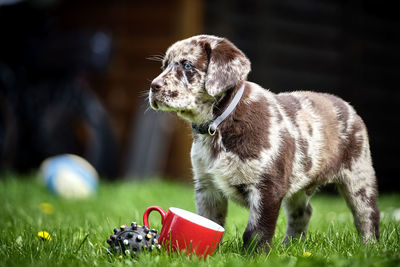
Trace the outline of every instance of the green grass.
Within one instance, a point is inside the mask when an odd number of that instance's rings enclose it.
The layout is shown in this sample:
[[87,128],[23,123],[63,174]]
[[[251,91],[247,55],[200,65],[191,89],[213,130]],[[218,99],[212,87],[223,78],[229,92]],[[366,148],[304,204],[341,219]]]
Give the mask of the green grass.
[[[341,197],[328,195],[315,195],[311,201],[313,206],[313,215],[311,220],[307,240],[295,241],[287,247],[280,245],[285,229],[285,218],[281,210],[272,249],[268,254],[246,255],[241,250],[242,243],[241,236],[247,223],[248,211],[230,202],[224,240],[218,251],[204,261],[184,255],[161,253],[143,253],[137,258],[120,258],[108,255],[106,251],[108,245],[105,241],[115,227],[135,221],[142,223],[142,215],[147,206],[158,205],[165,209],[174,206],[193,211],[195,210],[193,188],[189,186],[160,180],[152,180],[136,182],[101,183],[97,196],[84,200],[64,200],[53,195],[33,177],[16,178],[9,173],[0,179],[0,266],[39,266],[89,266],[102,265],[163,266],[241,266],[245,265],[260,266],[400,266],[400,222],[394,218],[393,214],[400,209],[400,195],[382,195],[379,199],[379,206],[384,215],[381,221],[381,239],[379,243],[363,246],[352,223],[352,217]],[[157,229],[161,228],[160,215],[151,213],[150,226]],[[52,242],[42,242],[37,236],[38,232],[44,230],[49,232],[52,238]],[[45,214],[39,205],[45,202],[51,204],[55,211],[51,214]],[[305,257],[303,252],[310,252],[311,256]]]

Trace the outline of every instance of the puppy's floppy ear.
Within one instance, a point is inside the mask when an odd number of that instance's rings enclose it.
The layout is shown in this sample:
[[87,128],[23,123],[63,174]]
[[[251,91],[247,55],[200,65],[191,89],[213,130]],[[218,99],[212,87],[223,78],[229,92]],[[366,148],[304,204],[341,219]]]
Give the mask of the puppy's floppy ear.
[[249,61],[242,51],[241,51],[234,45],[226,39],[222,39],[212,48],[209,43],[204,46],[209,60],[205,83],[205,90],[212,96],[216,96],[235,86],[240,82],[246,80],[247,76],[251,69]]

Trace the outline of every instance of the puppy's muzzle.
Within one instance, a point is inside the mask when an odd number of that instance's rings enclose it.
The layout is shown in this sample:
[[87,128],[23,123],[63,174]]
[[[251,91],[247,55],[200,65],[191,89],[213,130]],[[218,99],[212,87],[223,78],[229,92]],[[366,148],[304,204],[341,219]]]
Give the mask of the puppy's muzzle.
[[161,90],[165,85],[164,81],[161,79],[159,78],[157,78],[153,80],[150,86],[150,104],[151,106],[154,110],[158,110],[159,109],[159,105],[157,100],[155,94],[159,93]]

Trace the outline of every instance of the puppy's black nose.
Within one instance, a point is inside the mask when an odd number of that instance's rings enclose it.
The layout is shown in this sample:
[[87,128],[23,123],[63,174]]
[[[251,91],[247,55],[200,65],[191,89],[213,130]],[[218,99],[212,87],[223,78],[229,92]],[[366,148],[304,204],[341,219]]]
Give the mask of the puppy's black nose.
[[152,92],[156,92],[160,90],[165,84],[162,79],[156,79],[154,80],[153,80],[150,87],[151,87]]

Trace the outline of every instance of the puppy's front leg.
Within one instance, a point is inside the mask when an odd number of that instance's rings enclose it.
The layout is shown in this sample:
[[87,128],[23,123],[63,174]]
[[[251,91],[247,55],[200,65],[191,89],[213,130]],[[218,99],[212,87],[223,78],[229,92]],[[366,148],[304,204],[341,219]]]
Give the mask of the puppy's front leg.
[[263,189],[258,189],[254,187],[249,187],[247,190],[247,199],[249,206],[249,210],[250,210],[248,223],[243,236],[244,249],[251,252],[256,249],[264,248],[268,252],[273,237],[280,208],[283,197],[270,192],[262,192]]
[[228,202],[225,196],[211,185],[207,183],[196,182],[195,186],[196,204],[197,213],[200,215],[205,217],[223,226],[224,226],[227,213],[227,206]]

